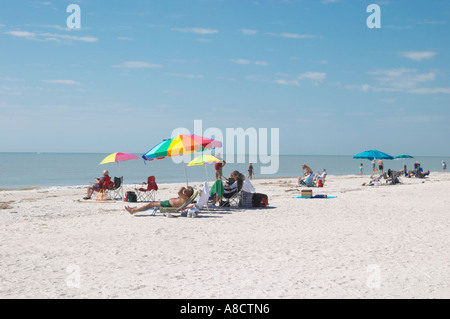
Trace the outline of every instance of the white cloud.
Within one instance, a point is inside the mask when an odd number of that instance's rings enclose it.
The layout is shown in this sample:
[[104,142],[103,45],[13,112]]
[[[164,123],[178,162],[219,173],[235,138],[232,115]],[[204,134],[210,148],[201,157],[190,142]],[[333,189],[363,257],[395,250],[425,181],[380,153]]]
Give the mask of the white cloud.
[[326,73],[318,72],[305,72],[293,78],[292,77],[288,75],[284,75],[280,74],[280,76],[288,77],[288,79],[284,78],[285,79],[278,79],[274,81],[276,83],[282,85],[301,86],[301,81],[306,80],[310,80],[313,84],[314,85],[318,85],[325,80],[326,76]]
[[247,29],[241,29],[242,34],[247,35],[254,35],[258,33],[258,31],[257,30]]
[[166,75],[170,76],[186,78],[191,79],[202,79],[205,77],[202,75],[188,74],[172,73],[166,73]]
[[376,70],[368,73],[374,77],[375,84],[371,85],[367,84],[361,85],[346,85],[345,88],[350,89],[354,89],[362,91],[387,92],[399,92],[415,94],[450,94],[450,87],[431,87],[426,85],[435,81],[437,76],[436,70],[425,73],[420,73],[415,69],[402,68],[398,69]]
[[304,34],[290,33],[279,33],[267,32],[269,33],[265,33],[265,34],[273,36],[281,37],[286,38],[297,39],[314,38],[318,38],[321,36],[313,35]]
[[134,69],[149,68],[162,68],[163,66],[164,65],[156,64],[152,64],[147,62],[139,61],[127,61],[118,65],[114,65],[111,67],[116,68]]
[[247,59],[231,59],[230,61],[237,64],[248,65],[253,63],[254,64],[260,66],[265,66],[263,67],[269,66],[269,63],[266,61],[255,61],[253,62]]
[[437,53],[433,51],[405,51],[407,52],[403,52],[399,53],[400,56],[406,58],[417,61],[421,61],[425,59],[430,59],[435,56],[437,55]]
[[31,32],[23,31],[9,31],[4,33],[6,34],[18,37],[24,37],[28,39],[34,39],[36,38],[36,34]]
[[72,80],[63,80],[59,79],[57,80],[42,80],[42,82],[51,84],[55,84],[72,85],[80,85],[80,83],[76,81]]
[[9,31],[3,33],[17,37],[25,38],[29,40],[46,41],[62,41],[60,40],[78,41],[92,43],[98,41],[98,38],[90,36],[74,36],[62,34],[52,33],[40,33],[24,31]]
[[214,29],[206,28],[172,28],[171,30],[180,32],[185,33],[192,33],[204,35],[212,34],[216,34],[220,31]]
[[0,80],[4,81],[15,82],[22,82],[26,80],[19,78],[0,77]]
[[316,84],[324,81],[326,77],[326,73],[316,72],[305,72],[307,73],[300,74],[298,78],[299,80],[308,79],[312,81]]
[[375,76],[375,79],[378,84],[377,90],[392,91],[408,91],[419,88],[420,85],[426,82],[434,81],[436,77],[436,72],[421,73],[423,74],[418,73],[416,69],[399,68],[401,69],[396,69],[378,70],[371,72],[368,74]]
[[242,64],[246,65],[250,64],[250,60],[244,59],[231,59],[230,61],[237,64]]

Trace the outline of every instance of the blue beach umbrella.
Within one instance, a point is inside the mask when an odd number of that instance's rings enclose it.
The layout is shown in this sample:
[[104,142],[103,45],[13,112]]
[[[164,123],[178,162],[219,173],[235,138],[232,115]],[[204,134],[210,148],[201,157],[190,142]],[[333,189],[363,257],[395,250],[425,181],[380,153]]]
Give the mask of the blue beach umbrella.
[[395,159],[413,159],[414,157],[410,155],[398,155],[400,156],[396,156]]
[[376,159],[389,160],[394,160],[394,157],[390,155],[377,150],[370,150],[358,154],[353,157],[353,159],[365,159],[372,160]]

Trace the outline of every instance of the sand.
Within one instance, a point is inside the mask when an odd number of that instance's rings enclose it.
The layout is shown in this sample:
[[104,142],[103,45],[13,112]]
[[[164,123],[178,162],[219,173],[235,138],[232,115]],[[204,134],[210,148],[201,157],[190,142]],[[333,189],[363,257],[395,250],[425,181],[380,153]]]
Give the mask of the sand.
[[[433,173],[428,180],[403,179],[403,185],[366,187],[360,185],[370,179],[366,176],[329,176],[325,188],[313,190],[315,194],[325,194],[338,197],[334,199],[296,199],[300,194],[293,179],[254,180],[256,190],[269,196],[270,207],[265,209],[238,209],[203,211],[198,218],[168,218],[148,213],[132,216],[125,212],[123,202],[96,203],[79,203],[86,193],[83,188],[72,187],[0,192],[0,298],[374,298],[450,298],[450,227],[449,206],[450,174]],[[156,199],[163,200],[172,197],[182,184],[161,185]]]

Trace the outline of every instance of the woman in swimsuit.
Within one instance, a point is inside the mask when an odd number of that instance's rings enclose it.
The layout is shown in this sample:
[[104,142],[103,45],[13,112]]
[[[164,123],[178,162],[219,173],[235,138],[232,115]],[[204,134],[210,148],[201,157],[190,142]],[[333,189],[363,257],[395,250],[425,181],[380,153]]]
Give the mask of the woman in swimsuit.
[[248,168],[248,177],[251,181],[252,180],[253,174],[253,165],[251,162]]

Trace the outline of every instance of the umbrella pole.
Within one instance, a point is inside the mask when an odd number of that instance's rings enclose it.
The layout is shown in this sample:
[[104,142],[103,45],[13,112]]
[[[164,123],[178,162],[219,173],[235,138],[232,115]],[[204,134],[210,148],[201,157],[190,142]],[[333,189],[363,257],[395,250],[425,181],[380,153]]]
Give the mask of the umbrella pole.
[[188,178],[187,174],[186,165],[184,161],[184,157],[183,159],[183,165],[185,173],[186,183],[187,187],[189,186],[188,182]]
[[207,166],[208,165],[204,164],[206,176],[206,180],[208,184],[209,179],[208,175]]

